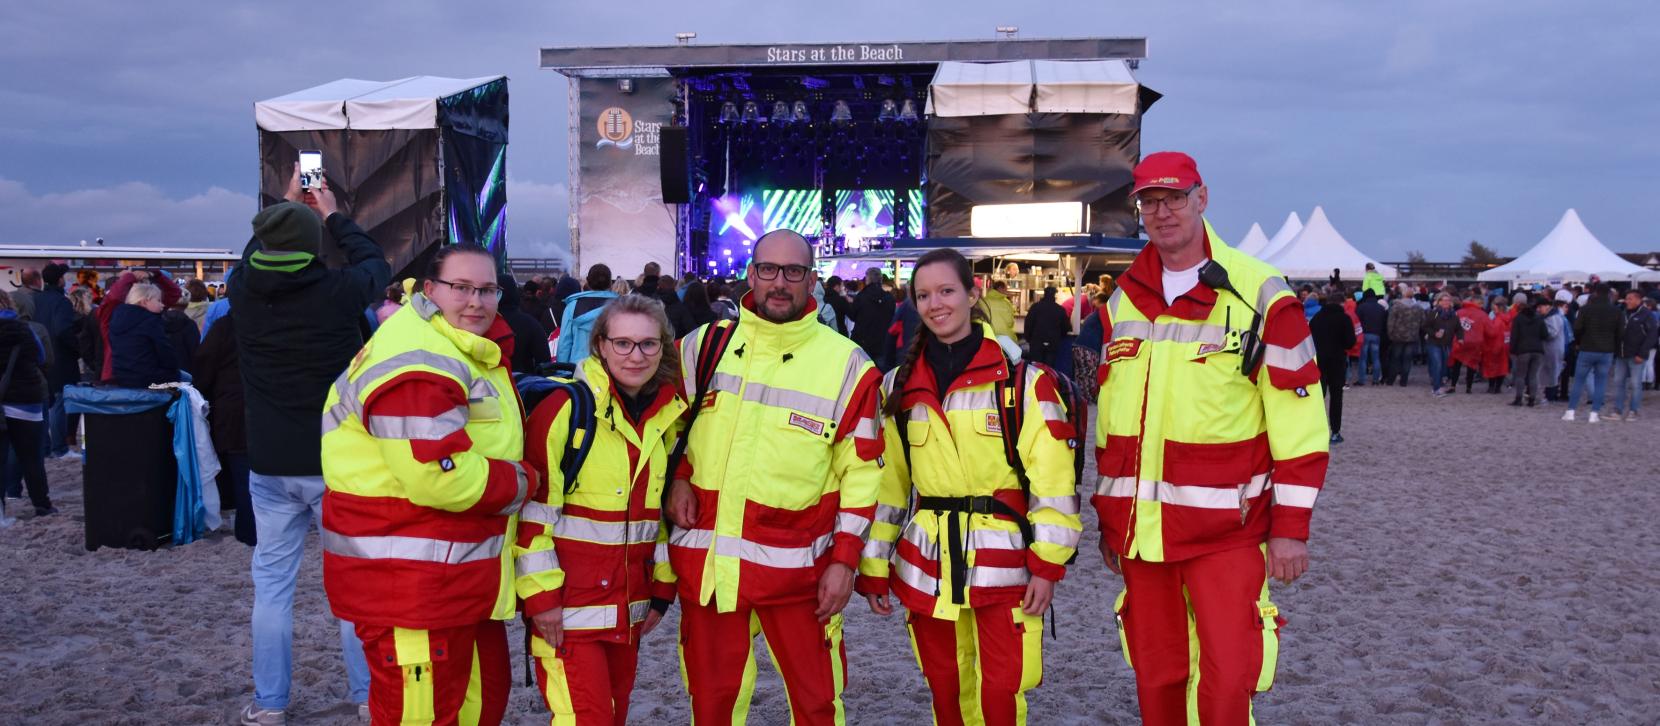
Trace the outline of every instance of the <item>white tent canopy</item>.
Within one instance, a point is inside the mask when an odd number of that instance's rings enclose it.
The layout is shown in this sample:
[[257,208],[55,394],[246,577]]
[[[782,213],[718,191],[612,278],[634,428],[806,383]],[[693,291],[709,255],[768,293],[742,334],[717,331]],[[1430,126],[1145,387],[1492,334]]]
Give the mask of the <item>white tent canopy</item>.
[[438,101],[498,80],[501,76],[466,79],[456,79],[428,76],[418,76],[391,81],[374,81],[344,79],[255,103],[256,124],[259,128],[275,132],[353,129],[357,130],[436,129]]
[[1249,255],[1255,255],[1268,245],[1270,241],[1258,223],[1253,223],[1248,232],[1235,248],[1239,251]]
[[1540,242],[1511,262],[1477,274],[1478,280],[1502,282],[1540,282],[1587,281],[1593,275],[1605,280],[1636,281],[1660,281],[1660,271],[1649,270],[1624,260],[1607,248],[1587,229],[1574,209],[1568,209],[1556,225]]
[[1276,267],[1286,276],[1293,279],[1327,279],[1335,268],[1345,279],[1359,281],[1365,274],[1365,267],[1369,262],[1386,279],[1394,279],[1399,276],[1394,268],[1376,261],[1354,248],[1332,225],[1321,207],[1316,207],[1302,230],[1281,249],[1262,259]]
[[1302,231],[1303,225],[1297,213],[1294,211],[1289,213],[1281,228],[1272,236],[1267,244],[1251,254],[1260,259],[1266,259],[1283,248]]
[[1033,112],[1115,114],[1134,114],[1139,107],[1139,85],[1123,60],[1063,61],[1038,60],[992,63],[942,62],[930,86],[927,113],[943,117],[1023,114]]

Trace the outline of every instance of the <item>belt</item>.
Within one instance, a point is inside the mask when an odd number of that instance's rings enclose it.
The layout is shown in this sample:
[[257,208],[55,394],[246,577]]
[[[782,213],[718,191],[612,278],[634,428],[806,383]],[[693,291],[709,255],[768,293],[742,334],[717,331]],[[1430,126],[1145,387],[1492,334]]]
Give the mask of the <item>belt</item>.
[[[1027,517],[1005,502],[992,496],[976,496],[947,497],[939,496],[918,496],[916,509],[940,512],[964,513],[1007,516],[1014,521],[1027,547],[1035,540],[1032,527]],[[967,566],[960,517],[950,517],[948,526],[949,540],[947,545],[951,558],[952,588],[952,601],[957,604],[967,604],[964,594],[967,578]]]

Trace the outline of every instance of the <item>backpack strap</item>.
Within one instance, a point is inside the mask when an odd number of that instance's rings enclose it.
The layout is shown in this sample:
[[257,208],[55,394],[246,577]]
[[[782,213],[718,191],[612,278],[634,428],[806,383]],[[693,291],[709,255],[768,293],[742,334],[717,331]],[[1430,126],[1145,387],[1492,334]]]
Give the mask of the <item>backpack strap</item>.
[[578,475],[592,447],[597,427],[594,394],[585,382],[564,378],[552,378],[516,372],[514,382],[526,412],[532,412],[554,394],[563,392],[571,409],[565,449],[557,466],[564,479],[564,491],[567,496],[576,488]]
[[594,395],[585,383],[578,381],[555,381],[559,388],[567,393],[571,409],[568,435],[559,466],[564,478],[564,492],[568,497],[578,486],[578,476],[593,445],[597,426]]
[[995,387],[998,409],[998,416],[1007,463],[1014,470],[1023,494],[1030,497],[1030,482],[1018,450],[1019,433],[1024,419],[1024,399],[1028,366],[1024,361],[1008,362],[1009,376],[997,382]]
[[693,399],[690,403],[690,411],[685,428],[670,455],[666,466],[664,494],[665,500],[677,469],[686,452],[692,429],[707,399],[716,368],[734,336],[737,325],[736,321],[720,320],[706,325],[702,335],[697,359],[694,363]]

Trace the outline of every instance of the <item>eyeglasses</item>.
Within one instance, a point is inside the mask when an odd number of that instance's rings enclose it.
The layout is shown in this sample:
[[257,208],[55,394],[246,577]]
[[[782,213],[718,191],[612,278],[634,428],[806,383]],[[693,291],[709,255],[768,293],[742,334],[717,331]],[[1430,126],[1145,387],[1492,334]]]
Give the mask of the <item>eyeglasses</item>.
[[1144,216],[1155,215],[1161,205],[1168,211],[1173,212],[1182,210],[1187,206],[1190,198],[1190,192],[1182,192],[1156,199],[1149,199],[1138,196],[1135,201],[1138,213]]
[[491,299],[499,301],[503,293],[502,287],[491,285],[478,287],[465,283],[456,283],[440,279],[433,278],[432,281],[447,286],[464,298],[471,297],[476,293],[483,299]]
[[656,338],[636,341],[628,338],[606,338],[607,342],[618,355],[625,356],[632,354],[635,350],[639,350],[642,355],[649,358],[660,353],[662,349],[662,341]]
[[776,280],[781,270],[784,275],[784,279],[789,282],[800,282],[804,280],[812,268],[802,265],[781,265],[773,263],[752,263],[755,276],[763,280]]

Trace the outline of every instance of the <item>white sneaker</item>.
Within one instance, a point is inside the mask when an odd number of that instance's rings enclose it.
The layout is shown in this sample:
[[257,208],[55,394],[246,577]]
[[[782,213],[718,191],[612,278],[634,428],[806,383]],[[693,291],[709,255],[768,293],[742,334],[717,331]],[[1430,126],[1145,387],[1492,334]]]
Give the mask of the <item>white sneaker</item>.
[[1600,418],[1597,412],[1593,411],[1588,414],[1587,423],[1594,424],[1599,422]]
[[368,704],[364,703],[357,706],[357,715],[359,723],[368,724],[372,722],[371,713]]
[[1561,420],[1571,422],[1575,420],[1575,410],[1570,408],[1565,412],[1561,418]]
[[286,715],[284,710],[261,709],[250,703],[240,712],[240,724],[244,726],[286,726]]
[[1612,421],[1622,421],[1622,416],[1619,411],[1614,411],[1606,415],[1605,420]]

